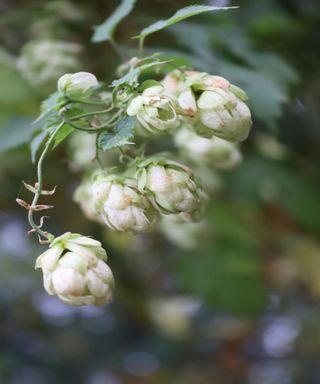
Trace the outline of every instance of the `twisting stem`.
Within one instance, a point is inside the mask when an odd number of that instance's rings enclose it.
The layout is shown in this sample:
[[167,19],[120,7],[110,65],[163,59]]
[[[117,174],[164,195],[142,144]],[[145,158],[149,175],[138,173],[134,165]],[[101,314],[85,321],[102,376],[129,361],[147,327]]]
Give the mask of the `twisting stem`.
[[104,110],[99,111],[95,111],[81,114],[82,115],[78,115],[71,118],[70,119],[69,121],[77,120],[83,118],[92,116],[97,115],[109,113],[113,108],[113,106],[110,106],[110,107]]
[[96,133],[100,132],[105,129],[100,127],[98,128],[88,128],[82,127],[73,123],[69,119],[65,118],[67,124],[74,128],[74,129],[90,133]]
[[52,134],[49,138],[41,155],[38,162],[37,167],[37,178],[36,191],[28,213],[28,220],[31,226],[35,231],[36,233],[50,241],[53,237],[53,235],[40,229],[40,226],[36,225],[34,221],[33,214],[35,208],[41,195],[43,185],[43,181],[42,168],[43,162],[52,143],[56,135],[60,129],[65,123],[63,120],[56,128]]
[[79,117],[76,116],[71,119],[67,118],[65,114],[64,115],[65,122],[72,127],[78,130],[83,131],[90,133],[97,133],[112,127],[118,123],[119,118],[123,112],[123,109],[120,109],[116,114],[107,121],[100,126],[95,128],[85,128],[73,123],[71,120],[74,120]]

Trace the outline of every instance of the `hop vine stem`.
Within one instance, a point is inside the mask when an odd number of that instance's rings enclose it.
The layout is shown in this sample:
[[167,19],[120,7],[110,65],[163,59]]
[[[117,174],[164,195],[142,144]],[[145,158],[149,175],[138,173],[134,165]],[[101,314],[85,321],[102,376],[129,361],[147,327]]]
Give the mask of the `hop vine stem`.
[[101,100],[81,100],[70,98],[68,98],[68,102],[78,103],[82,104],[95,105],[101,105],[105,104],[105,102]]
[[76,120],[82,118],[98,115],[105,114],[111,112],[114,107],[112,106],[109,107],[109,108],[99,111],[95,111],[81,114],[73,117],[69,120],[71,121]]
[[143,58],[144,50],[144,38],[142,37],[140,37],[139,42],[139,57],[142,58]]
[[121,62],[125,62],[127,59],[126,55],[124,53],[119,47],[113,38],[112,38],[109,40],[111,45],[121,61]]
[[[71,119],[67,118],[65,114],[63,114],[64,116],[64,122],[69,125],[75,129],[82,131],[84,131],[90,133],[98,133],[112,127],[117,124],[123,112],[123,109],[119,109],[109,120],[105,122],[100,126],[96,128],[87,128],[79,126],[72,122],[74,120],[89,116],[88,114],[79,115],[72,118]],[[90,115],[97,115],[100,113],[90,113]],[[106,111],[102,112],[106,114]]]
[[48,140],[43,151],[40,156],[37,166],[37,189],[34,195],[30,208],[28,212],[28,221],[31,226],[39,236],[45,238],[50,242],[54,237],[53,235],[47,232],[42,230],[39,225],[36,225],[33,217],[34,209],[38,202],[43,186],[43,179],[42,168],[44,160],[53,142],[56,135],[61,128],[65,123],[63,120],[56,128],[51,135]]

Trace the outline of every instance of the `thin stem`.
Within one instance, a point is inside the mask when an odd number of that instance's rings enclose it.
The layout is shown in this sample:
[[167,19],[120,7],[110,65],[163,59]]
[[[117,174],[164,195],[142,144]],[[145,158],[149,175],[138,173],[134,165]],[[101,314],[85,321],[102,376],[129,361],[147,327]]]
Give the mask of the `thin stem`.
[[101,127],[105,126],[107,127],[111,124],[117,122],[118,122],[119,118],[122,114],[123,113],[123,109],[118,109],[120,110],[116,113],[114,115],[108,122],[101,126]]
[[96,146],[96,156],[95,158],[97,162],[101,169],[104,169],[104,167],[100,157],[100,153],[99,144],[98,139],[99,141],[99,136],[97,135],[95,144]]
[[103,130],[105,128],[98,127],[100,128],[88,128],[82,127],[73,123],[69,119],[65,118],[65,122],[72,127],[77,130],[78,130],[90,133],[97,133]]
[[120,153],[120,162],[123,164],[128,163],[132,161],[133,157],[129,156],[131,155],[127,153],[122,147],[118,147],[118,149]]
[[68,102],[80,103],[84,104],[93,105],[101,105],[105,104],[105,102],[101,100],[82,100],[72,99],[68,99]]
[[122,108],[121,110],[120,110],[116,113],[115,114],[112,118],[99,127],[98,129],[102,130],[113,127],[114,126],[118,123],[120,117],[123,112]]
[[144,49],[144,37],[140,37],[139,42],[139,57],[141,58],[143,57]]
[[92,116],[97,115],[104,114],[110,112],[113,108],[113,106],[110,106],[110,107],[104,110],[100,111],[95,111],[86,113],[76,116],[72,117],[69,121],[78,120],[78,119]]
[[124,62],[126,61],[126,58],[124,54],[119,47],[113,38],[112,38],[109,40],[111,45],[115,51],[121,61]]
[[124,155],[130,158],[131,160],[137,157],[137,152],[135,148],[136,147],[129,146],[131,145],[127,145],[123,147],[119,147],[120,152]]
[[56,135],[65,122],[63,120],[56,128],[52,134],[49,138],[41,155],[38,162],[37,167],[37,189],[34,195],[30,208],[28,212],[28,220],[32,228],[41,236],[49,240],[53,238],[53,235],[40,229],[40,227],[35,224],[33,216],[34,209],[37,204],[42,191],[43,184],[43,180],[42,169],[43,162],[52,143]]
[[121,114],[122,114],[123,110],[119,110],[114,116],[102,125],[96,128],[88,128],[82,127],[71,122],[72,119],[69,119],[64,115],[65,122],[72,127],[78,130],[84,131],[90,133],[97,133],[102,131],[113,126],[117,121]]

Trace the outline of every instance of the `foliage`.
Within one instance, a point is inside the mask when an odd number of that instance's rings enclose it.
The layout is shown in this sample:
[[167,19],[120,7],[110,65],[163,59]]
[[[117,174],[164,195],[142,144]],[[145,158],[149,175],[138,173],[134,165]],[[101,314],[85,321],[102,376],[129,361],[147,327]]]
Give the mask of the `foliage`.
[[[0,131],[1,165],[0,252],[1,256],[0,303],[5,310],[1,315],[3,339],[0,349],[0,382],[64,383],[77,382],[83,384],[106,382],[195,383],[267,383],[298,382],[319,383],[320,377],[317,361],[319,353],[319,241],[319,144],[318,88],[319,67],[317,32],[319,6],[317,2],[245,1],[236,11],[207,13],[171,26],[150,37],[147,54],[161,51],[161,65],[151,65],[142,72],[138,66],[124,79],[125,73],[119,73],[120,82],[111,88],[112,74],[119,62],[112,47],[88,43],[94,25],[113,11],[119,2],[36,1],[29,0],[18,6],[10,1],[0,19],[2,29],[0,63]],[[116,234],[84,219],[75,204],[65,204],[79,182],[79,175],[67,170],[79,155],[78,132],[70,134],[46,161],[45,187],[64,185],[54,197],[42,196],[44,202],[51,201],[56,205],[48,228],[57,233],[71,228],[99,239],[108,249],[111,268],[116,272],[116,291],[114,303],[106,308],[96,309],[67,308],[42,292],[40,277],[35,278],[33,268],[34,258],[44,250],[29,240],[23,212],[13,204],[14,197],[25,198],[31,197],[20,186],[20,180],[35,181],[26,143],[30,142],[33,161],[37,160],[47,141],[49,133],[43,123],[54,111],[32,124],[39,113],[39,103],[49,93],[27,82],[15,64],[25,43],[41,38],[58,39],[81,44],[84,52],[80,65],[107,82],[101,88],[108,93],[139,76],[139,82],[152,78],[161,79],[164,71],[172,70],[176,64],[220,75],[245,89],[248,94],[254,125],[248,141],[241,145],[243,163],[238,169],[224,172],[202,168],[197,171],[210,199],[205,208],[205,225],[178,232],[169,227],[166,233],[162,228],[146,235]],[[191,3],[183,0],[178,2],[141,0],[136,3],[131,17],[122,17],[114,24],[106,20],[105,39],[113,38],[118,22],[124,26],[116,32],[120,51],[138,55],[130,37],[157,18],[166,19]],[[79,156],[92,166],[93,155],[89,150],[95,143],[96,135],[87,133]],[[175,149],[166,136],[151,141],[146,154]],[[102,162],[112,168],[118,149],[99,154]],[[134,146],[129,145],[123,154],[124,168]],[[87,105],[86,113],[101,109]],[[107,115],[99,123],[103,124],[111,117]],[[129,130],[127,141],[132,141]]]
[[118,8],[114,12],[111,16],[110,16],[100,25],[95,27],[95,31],[91,41],[95,42],[100,42],[104,41],[113,40],[113,34],[117,26],[117,24],[131,12],[135,4],[135,0],[123,0]]
[[196,5],[194,6],[189,6],[185,8],[178,10],[173,16],[166,20],[161,20],[143,29],[140,33],[136,38],[144,39],[148,36],[153,33],[161,30],[170,26],[186,19],[193,16],[199,15],[203,13],[211,11],[224,10],[230,9],[230,7],[220,7],[208,6]]
[[134,134],[135,120],[133,117],[127,116],[120,121],[115,127],[114,131],[116,131],[114,135],[107,132],[101,133],[99,136],[98,143],[102,150],[106,151],[110,149],[128,144],[130,144],[129,140],[133,138]]
[[0,146],[0,151],[6,151],[21,145],[22,144],[29,142],[34,132],[37,128],[32,126],[32,118],[27,116],[24,117],[21,116],[17,117],[13,117],[6,122],[1,128],[1,132],[2,138]]
[[[291,65],[276,54],[272,53],[267,53],[256,50],[245,31],[235,27],[230,28],[227,24],[224,26],[215,27],[209,24],[205,26],[191,23],[185,26],[181,25],[176,27],[171,31],[176,37],[179,43],[192,53],[191,60],[195,65],[200,66],[204,70],[209,67],[215,68],[219,74],[228,78],[233,82],[240,85],[245,89],[249,96],[251,105],[255,113],[256,117],[272,131],[275,131],[276,121],[281,115],[283,106],[288,100],[288,87],[298,81],[298,75]],[[184,38],[188,34],[188,41]],[[209,37],[214,35],[214,40]],[[231,56],[233,60],[228,59]]]
[[[229,310],[235,313],[250,315],[258,315],[265,304],[265,290],[263,282],[260,277],[261,272],[261,265],[259,261],[259,251],[257,245],[257,223],[255,222],[254,211],[248,214],[249,206],[245,207],[221,200],[212,204],[207,215],[208,221],[214,228],[213,241],[208,243],[201,241],[197,248],[197,257],[192,253],[183,255],[174,266],[183,287],[190,293],[195,293],[204,299],[206,303],[216,308]],[[201,280],[195,277],[201,275]]]

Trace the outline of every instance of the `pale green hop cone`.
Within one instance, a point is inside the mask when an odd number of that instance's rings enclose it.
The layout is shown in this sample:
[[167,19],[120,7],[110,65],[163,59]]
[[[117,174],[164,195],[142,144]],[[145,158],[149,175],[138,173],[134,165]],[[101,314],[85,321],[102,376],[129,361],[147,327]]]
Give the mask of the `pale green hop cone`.
[[73,234],[68,232],[57,238],[50,244],[50,248],[37,258],[35,268],[41,268],[43,272],[44,287],[48,294],[58,296],[60,300],[66,304],[74,306],[92,305],[101,306],[105,305],[111,301],[114,288],[114,278],[111,270],[104,261],[108,258],[106,252],[102,247],[100,242],[91,238],[77,234]]

